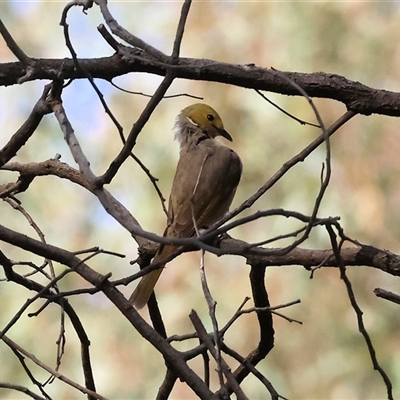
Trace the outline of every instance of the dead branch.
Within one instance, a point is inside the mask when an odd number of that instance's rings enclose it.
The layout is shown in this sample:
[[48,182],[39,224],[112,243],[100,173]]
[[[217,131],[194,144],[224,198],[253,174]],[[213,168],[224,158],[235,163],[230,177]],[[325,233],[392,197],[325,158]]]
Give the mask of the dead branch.
[[378,297],[388,300],[397,304],[400,304],[400,296],[394,293],[385,290],[380,288],[376,288],[375,290],[374,288],[374,294]]

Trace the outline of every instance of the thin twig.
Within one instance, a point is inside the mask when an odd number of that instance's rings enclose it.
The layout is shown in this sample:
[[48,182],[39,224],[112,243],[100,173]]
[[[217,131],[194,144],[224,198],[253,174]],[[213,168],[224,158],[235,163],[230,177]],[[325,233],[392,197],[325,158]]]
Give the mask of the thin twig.
[[93,88],[99,99],[106,113],[116,127],[118,131],[121,138],[125,137],[124,136],[122,127],[112,112],[104,98],[104,96],[96,84],[93,78],[89,72],[82,66],[78,58],[70,39],[69,32],[69,26],[67,22],[67,15],[70,8],[75,5],[83,5],[85,11],[85,2],[80,2],[72,1],[66,5],[63,11],[61,20],[59,25],[63,26],[64,37],[65,39],[66,45],[70,52],[77,70],[82,72],[85,77],[86,77]]
[[160,51],[142,40],[138,37],[132,34],[121,26],[118,23],[111,14],[109,10],[107,5],[107,1],[103,0],[95,0],[95,2],[99,7],[105,21],[113,33],[128,43],[133,46],[141,49],[151,55],[158,60],[162,62],[167,62],[168,58],[165,54]]
[[165,205],[166,200],[163,195],[157,183],[158,179],[153,176],[150,171],[141,161],[137,156],[132,153],[130,155],[138,164],[148,177],[150,180],[160,200],[163,211],[166,216],[169,221],[169,219],[168,211]]
[[213,330],[213,335],[215,346],[215,355],[214,355],[217,365],[217,373],[219,378],[220,386],[222,387],[224,383],[223,374],[221,353],[220,338],[218,325],[218,321],[216,317],[216,307],[217,303],[212,296],[207,282],[204,264],[204,252],[202,249],[201,253],[200,268],[200,275],[203,292],[208,306],[210,319],[211,319]]
[[36,400],[47,400],[50,398],[46,397],[42,397],[36,394],[27,388],[20,385],[16,385],[8,383],[2,382],[0,382],[0,388],[15,390],[17,391],[25,394]]
[[[216,361],[217,359],[217,353],[214,344],[208,335],[201,321],[196,312],[192,310],[189,316],[193,325],[201,340],[206,346]],[[220,359],[220,365],[221,369],[227,380],[228,384],[230,388],[235,394],[238,400],[246,400],[247,398],[236,380],[231,372],[229,367],[226,363],[222,357]],[[223,387],[221,387],[220,391],[224,391]]]
[[[66,275],[73,271],[70,269],[65,269],[62,273],[55,278],[48,284],[41,289],[36,295],[26,301],[24,305],[15,313],[13,317],[0,333],[0,338],[16,323],[28,307],[45,293],[49,292],[49,289],[53,287],[55,283],[62,279]],[[49,303],[45,303],[40,309],[41,311]]]
[[172,60],[173,63],[177,63],[179,59],[180,49],[181,43],[183,38],[184,30],[187,19],[191,4],[192,0],[185,0],[182,6],[180,17],[174,42],[173,49],[171,56]]
[[114,37],[109,33],[104,24],[100,24],[97,28],[100,33],[109,45],[118,53],[122,45],[116,41]]
[[220,336],[224,336],[227,331],[233,324],[241,315],[246,314],[257,312],[270,312],[275,313],[279,316],[286,319],[290,322],[297,322],[301,324],[301,322],[296,320],[291,319],[276,312],[276,310],[284,308],[290,307],[301,302],[300,299],[295,300],[287,303],[276,306],[258,307],[254,307],[247,309],[243,309],[244,306],[250,298],[246,297],[242,304],[240,306],[232,317],[220,331]]
[[245,367],[249,369],[253,375],[257,377],[264,385],[267,388],[271,395],[271,400],[276,400],[280,398],[288,400],[282,396],[280,396],[272,385],[270,381],[247,360],[234,350],[230,348],[224,343],[222,343],[222,349],[225,353],[229,355],[241,363]]
[[[260,339],[256,349],[249,353],[245,360],[255,366],[268,355],[274,345],[274,333],[272,315],[270,311],[256,313],[258,321],[260,334]],[[250,272],[250,280],[255,307],[271,307],[265,285],[265,268],[261,265],[252,264]],[[242,364],[232,373],[239,384],[246,378],[251,371]],[[223,388],[217,392],[217,394],[226,392],[227,388]]]
[[56,364],[55,371],[59,371],[64,353],[65,353],[66,338],[65,331],[65,319],[64,306],[59,309],[61,310],[60,319],[60,326],[59,333],[58,337],[56,341],[57,347]]
[[220,331],[221,338],[222,337],[223,337],[228,329],[232,326],[234,322],[238,319],[241,314],[240,313],[245,305],[251,298],[249,297],[245,297],[245,298],[238,308],[234,314],[226,324]]
[[3,37],[6,43],[9,48],[17,58],[20,61],[27,66],[30,66],[34,64],[34,60],[27,56],[17,44],[3,23],[0,18],[0,33]]
[[11,350],[17,358],[25,372],[29,378],[32,383],[36,386],[37,386],[40,391],[47,400],[50,400],[51,398],[46,392],[44,389],[44,384],[41,383],[36,379],[25,361],[25,357],[22,356],[16,349],[11,346],[9,346]]
[[397,304],[400,304],[400,297],[399,295],[394,293],[380,288],[376,288],[373,292],[378,297],[388,300]]
[[392,383],[386,373],[380,365],[376,356],[376,352],[371,339],[365,327],[363,317],[363,312],[358,304],[350,281],[346,273],[346,267],[340,254],[342,245],[343,245],[343,238],[338,245],[336,235],[331,225],[327,225],[326,227],[331,243],[333,252],[334,252],[340,271],[340,277],[344,282],[352,308],[356,314],[359,331],[365,340],[374,370],[377,370],[381,376],[386,387],[389,400],[394,400]]
[[46,279],[51,280],[52,278],[45,270],[45,269],[48,264],[46,260],[45,260],[43,264],[39,267],[34,264],[34,263],[27,261],[18,261],[12,262],[12,265],[15,266],[22,265],[31,267],[34,271],[27,273],[22,276],[26,277],[24,278],[32,276],[38,273],[39,273],[46,277]]
[[2,338],[3,341],[10,346],[11,346],[17,350],[36,364],[48,372],[53,375],[58,379],[80,391],[85,394],[89,395],[96,399],[103,400],[107,400],[105,397],[86,388],[71,380],[57,371],[48,366],[44,363],[38,359],[32,354],[27,351],[5,335],[3,335]]
[[125,254],[119,253],[113,251],[107,250],[100,248],[97,246],[93,247],[92,248],[79,250],[74,252],[75,255],[78,255],[88,253],[94,253],[94,255],[103,254],[109,255],[121,258],[125,258],[126,256]]
[[[154,95],[143,93],[144,92],[133,91],[123,88],[112,81],[109,83],[117,89],[125,93],[151,98]],[[169,99],[182,97],[186,97],[198,100],[204,100],[204,98],[200,96],[193,95],[188,93],[180,93],[172,95],[167,95],[163,96],[163,99]]]
[[284,164],[258,191],[239,206],[224,217],[216,226],[216,227],[220,226],[228,220],[239,214],[244,210],[251,207],[263,194],[273,186],[292,168],[298,163],[303,161],[318,147],[326,140],[326,136],[330,136],[334,133],[347,122],[357,114],[352,111],[348,111],[344,114],[328,128],[326,130],[326,134],[323,133],[317,138],[296,155],[286,162]]
[[[30,299],[28,299],[18,312],[14,314],[14,316],[1,332],[0,335],[0,339],[18,320],[22,315],[25,310],[39,298],[46,294],[50,293],[51,295],[50,289],[54,287],[58,281],[62,279],[68,274],[74,271],[79,265],[78,263],[74,268],[66,269],[61,273],[50,281],[46,286],[41,287],[41,290],[38,291],[37,294]],[[83,264],[88,260],[96,255],[98,253],[95,253],[88,256],[84,259],[79,262]],[[48,302],[41,307],[39,312],[32,314],[33,317],[37,315],[50,303]],[[43,243],[45,245],[47,244]]]
[[[44,234],[38,225],[31,216],[20,203],[9,198],[4,199],[4,201],[8,203],[10,205],[16,210],[20,212],[25,218],[37,234],[40,239],[43,243],[46,243],[45,236]],[[55,272],[53,264],[51,260],[45,260],[46,265],[48,265],[50,270],[52,280],[55,276]]]
[[274,102],[272,101],[259,90],[255,89],[256,93],[258,94],[265,100],[274,107],[276,108],[284,114],[288,116],[298,122],[302,125],[308,125],[313,127],[320,128],[320,126],[316,124],[311,123],[300,119],[293,115],[288,112]]
[[276,71],[277,75],[292,86],[307,100],[313,111],[321,129],[322,129],[322,138],[326,146],[326,157],[325,161],[326,169],[326,174],[323,176],[324,167],[322,170],[321,175],[321,183],[319,191],[316,197],[311,215],[310,220],[304,232],[300,238],[293,241],[290,245],[286,247],[286,251],[289,252],[307,239],[314,225],[314,222],[316,218],[324,195],[329,183],[331,174],[331,164],[330,159],[331,159],[329,134],[324,124],[319,112],[312,99],[303,88],[283,73]]
[[145,124],[149,119],[154,110],[161,100],[172,83],[175,77],[173,73],[167,73],[165,77],[159,86],[134,125],[131,130],[122,149],[115,159],[111,163],[108,169],[102,176],[97,179],[97,184],[102,185],[110,183],[127,157],[131,154],[133,147],[135,146],[137,137]]
[[[215,358],[217,365],[217,372],[219,379],[221,388],[224,384],[224,382],[221,361],[220,338],[219,333],[218,322],[216,316],[216,307],[217,303],[212,296],[207,282],[204,264],[204,250],[201,251],[200,268],[200,276],[202,288],[208,307],[209,313],[213,328],[213,332],[215,347]],[[192,199],[194,198],[199,184],[205,163],[208,157],[207,155],[203,160],[200,169],[193,191],[192,195]],[[197,223],[196,217],[194,213],[193,203],[191,201],[191,208],[192,220],[193,226],[197,236],[200,236],[200,232]]]
[[46,100],[52,86],[51,84],[45,85],[42,93],[35,105],[27,120],[23,124],[0,151],[0,167],[3,165],[16,155],[18,151],[27,141],[33,134],[44,116],[52,111]]

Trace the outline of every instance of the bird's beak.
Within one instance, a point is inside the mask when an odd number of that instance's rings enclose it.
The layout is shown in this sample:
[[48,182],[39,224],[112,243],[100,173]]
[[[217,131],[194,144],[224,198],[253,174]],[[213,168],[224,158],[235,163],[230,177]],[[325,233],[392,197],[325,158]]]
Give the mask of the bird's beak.
[[229,133],[224,129],[218,129],[219,134],[228,140],[232,142],[233,140]]

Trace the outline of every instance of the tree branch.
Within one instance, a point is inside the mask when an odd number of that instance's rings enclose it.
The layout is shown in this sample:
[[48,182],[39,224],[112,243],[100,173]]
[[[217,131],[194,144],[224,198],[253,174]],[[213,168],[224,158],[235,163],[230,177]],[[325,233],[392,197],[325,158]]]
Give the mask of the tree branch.
[[[164,76],[169,71],[173,70],[176,78],[223,83],[245,88],[249,88],[294,96],[300,95],[294,87],[280,77],[276,70],[257,67],[253,65],[242,65],[219,62],[214,60],[190,58],[179,58],[177,65],[161,63],[142,50],[124,47],[123,58],[118,53],[110,57],[87,59],[78,59],[82,68],[94,78],[104,79],[110,81],[116,77],[133,72],[144,72]],[[343,103],[347,108],[355,113],[366,115],[375,114],[391,116],[400,116],[400,93],[373,88],[339,75],[320,72],[310,73],[282,72],[287,77],[305,90],[310,97],[332,99]],[[25,79],[30,81],[42,79],[50,80],[57,79],[85,79],[87,75],[80,71],[76,70],[73,59],[36,59],[29,76]],[[25,76],[25,65],[20,62],[0,64],[0,86],[5,86],[18,84],[20,79]]]
[[22,51],[22,50],[17,44],[10,33],[9,32],[2,21],[0,19],[0,33],[3,37],[6,43],[9,48],[17,58],[19,60],[27,67],[33,64],[33,60]]
[[32,354],[28,352],[16,343],[6,336],[4,334],[1,340],[2,340],[6,343],[11,347],[18,350],[18,351],[38,365],[45,370],[60,380],[82,392],[91,396],[95,399],[104,400],[108,400],[99,394],[92,391],[86,388],[71,380],[65,376],[51,368],[38,359]]
[[[220,242],[220,246],[224,254],[241,254],[245,257],[248,264],[252,265],[256,264],[265,267],[272,266],[301,265],[308,269],[319,266],[324,267],[338,267],[337,260],[332,250],[317,250],[313,249],[297,248],[285,255],[276,255],[270,254],[260,255],[254,255],[248,250],[248,243],[240,240],[229,238],[225,238]],[[362,245],[355,247],[342,248],[340,253],[343,261],[347,266],[369,266],[390,274],[396,276],[400,276],[400,256],[387,250],[383,250],[367,245]],[[272,252],[276,250],[278,253],[280,249],[264,249]]]
[[3,382],[0,382],[0,388],[3,388],[15,390],[25,394],[29,396],[35,400],[47,400],[47,398],[43,397],[40,396],[29,390],[28,388],[18,385],[11,384]]
[[378,297],[388,300],[397,304],[400,304],[400,297],[399,295],[394,293],[380,288],[376,288],[373,292]]
[[16,155],[17,151],[22,147],[33,134],[44,116],[52,111],[47,102],[46,99],[51,88],[51,84],[45,86],[42,94],[40,98],[34,107],[31,113],[28,118],[24,123],[18,130],[11,138],[8,142],[0,151],[0,167],[7,162]]

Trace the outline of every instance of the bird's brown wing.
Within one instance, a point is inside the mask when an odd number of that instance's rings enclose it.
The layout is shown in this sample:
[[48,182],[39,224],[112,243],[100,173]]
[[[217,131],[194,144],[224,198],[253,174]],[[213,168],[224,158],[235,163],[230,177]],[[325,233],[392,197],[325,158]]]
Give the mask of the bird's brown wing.
[[[211,140],[205,140],[194,147],[182,150],[171,192],[169,207],[170,221],[163,235],[169,237],[189,237],[195,234],[193,221],[194,216],[198,228],[208,227],[224,215],[228,210],[240,179],[242,167],[240,160],[234,151],[224,146],[216,144]],[[130,298],[130,302],[138,309],[142,308],[147,302],[162,271],[163,265],[161,268],[153,271],[144,276]],[[161,262],[175,250],[175,245],[162,245],[152,263]]]
[[177,237],[189,237],[195,234],[193,222],[193,216],[199,229],[210,226],[227,212],[231,203],[240,179],[242,167],[240,160],[236,153],[228,147],[218,144],[210,140],[206,140],[189,151],[182,150],[171,192],[169,207],[171,222],[167,235]]

